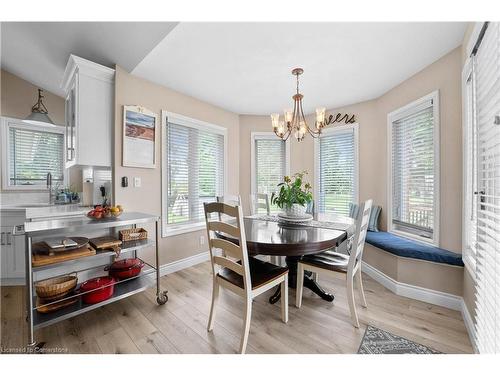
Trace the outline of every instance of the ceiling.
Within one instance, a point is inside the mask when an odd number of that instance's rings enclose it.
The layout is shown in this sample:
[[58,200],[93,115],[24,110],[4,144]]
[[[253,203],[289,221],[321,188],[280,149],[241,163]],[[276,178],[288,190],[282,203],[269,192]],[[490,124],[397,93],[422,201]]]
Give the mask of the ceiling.
[[305,71],[301,78],[301,91],[304,95],[304,111],[309,114],[318,106],[333,108],[376,98],[457,47],[461,44],[467,24],[455,22],[415,23],[164,23],[103,23],[2,23],[2,67],[11,72],[41,87],[62,95],[60,84],[69,53],[109,66],[117,64],[136,75],[239,114],[267,114],[289,108],[295,88],[295,81],[290,72],[293,67],[302,67]]
[[1,22],[1,64],[2,68],[28,81],[57,95],[64,96],[61,86],[64,70],[70,54],[75,54],[79,56],[106,66],[113,67],[117,64],[130,71],[175,27],[178,23],[159,22],[12,22]]

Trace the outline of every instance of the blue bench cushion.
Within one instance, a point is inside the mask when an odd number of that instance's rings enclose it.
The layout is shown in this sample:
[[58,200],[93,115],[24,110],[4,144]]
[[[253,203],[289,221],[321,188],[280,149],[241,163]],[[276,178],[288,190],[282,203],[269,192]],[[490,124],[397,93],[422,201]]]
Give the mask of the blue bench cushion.
[[433,246],[424,244],[397,236],[387,232],[380,231],[378,232],[367,232],[366,238],[366,242],[378,248],[386,251],[398,256],[424,260],[458,266],[464,266],[461,255],[450,251]]

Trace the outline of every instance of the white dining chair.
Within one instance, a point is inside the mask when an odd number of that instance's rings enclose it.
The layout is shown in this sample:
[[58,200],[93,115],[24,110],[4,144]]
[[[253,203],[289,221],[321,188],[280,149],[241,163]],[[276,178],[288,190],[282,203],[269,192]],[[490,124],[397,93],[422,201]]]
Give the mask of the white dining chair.
[[[242,205],[241,201],[241,197],[238,195],[225,194],[227,195],[220,196],[216,196],[216,201],[220,203],[224,203],[228,204],[232,206],[240,206]],[[224,221],[223,218],[223,214],[219,214],[219,220]],[[234,223],[234,219],[228,218],[229,221],[233,221]]]
[[[245,353],[250,327],[252,304],[254,298],[274,287],[280,285],[281,289],[281,318],[283,322],[288,323],[288,269],[271,264],[248,256],[242,211],[241,206],[233,206],[218,202],[204,203],[204,207],[213,279],[213,286],[212,301],[207,329],[209,331],[213,330],[216,306],[218,299],[220,287],[226,288],[243,298],[245,302],[243,330],[240,346],[240,353]],[[222,213],[235,219],[236,225],[217,220]],[[218,255],[215,249],[223,249],[223,255]]]
[[298,263],[296,294],[296,305],[299,309],[302,303],[304,271],[309,271],[323,274],[327,274],[339,273],[346,276],[347,297],[352,320],[354,326],[359,328],[359,321],[356,309],[354,294],[354,280],[357,278],[362,307],[367,307],[366,300],[363,288],[361,267],[362,261],[362,257],[367,229],[372,205],[372,200],[368,200],[361,204],[359,209],[353,243],[350,255],[344,254],[329,250],[318,254],[303,257]]
[[259,209],[264,209],[267,215],[270,215],[270,199],[268,194],[262,193],[256,193],[250,195],[251,209],[251,215],[254,215],[259,214]]
[[227,194],[225,195],[216,197],[216,201],[220,203],[225,203],[230,205],[235,206],[241,205],[241,198],[239,195],[235,195]]

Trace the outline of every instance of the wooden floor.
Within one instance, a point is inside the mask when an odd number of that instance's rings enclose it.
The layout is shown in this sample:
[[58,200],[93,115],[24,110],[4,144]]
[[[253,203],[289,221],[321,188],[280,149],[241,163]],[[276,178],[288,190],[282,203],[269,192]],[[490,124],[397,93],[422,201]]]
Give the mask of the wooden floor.
[[[153,289],[35,332],[37,341],[45,341],[45,348],[67,348],[70,353],[235,353],[238,348],[242,326],[243,303],[240,298],[228,291],[221,291],[214,330],[210,334],[206,331],[211,295],[211,276],[209,263],[204,263],[162,278],[162,287],[169,290],[169,300],[165,306],[157,306]],[[247,353],[356,353],[362,339],[367,323],[445,353],[472,353],[472,348],[460,312],[395,295],[367,276],[363,274],[368,309],[358,308],[361,326],[358,330],[351,325],[344,284],[340,279],[320,279],[321,284],[337,296],[333,304],[323,301],[305,289],[302,308],[298,310],[294,305],[295,291],[290,288],[289,324],[281,323],[279,305],[270,305],[267,301],[270,292],[258,297],[254,303]],[[1,307],[2,337],[1,347],[5,348],[21,346],[26,339],[26,330],[23,314],[23,290],[19,287],[4,287],[2,291]]]

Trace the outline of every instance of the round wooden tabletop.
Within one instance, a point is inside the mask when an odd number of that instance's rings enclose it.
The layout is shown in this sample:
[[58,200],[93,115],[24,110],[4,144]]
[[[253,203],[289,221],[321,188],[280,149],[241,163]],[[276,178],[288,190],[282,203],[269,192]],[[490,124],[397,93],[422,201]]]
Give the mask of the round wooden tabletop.
[[[281,224],[273,221],[268,221],[252,218],[244,218],[244,222],[247,244],[247,248],[250,255],[294,256],[299,256],[317,253],[340,245],[347,237],[346,231],[342,230],[330,229],[310,226]],[[342,223],[354,225],[354,221],[349,218],[337,218],[331,221],[336,221],[340,220]]]

